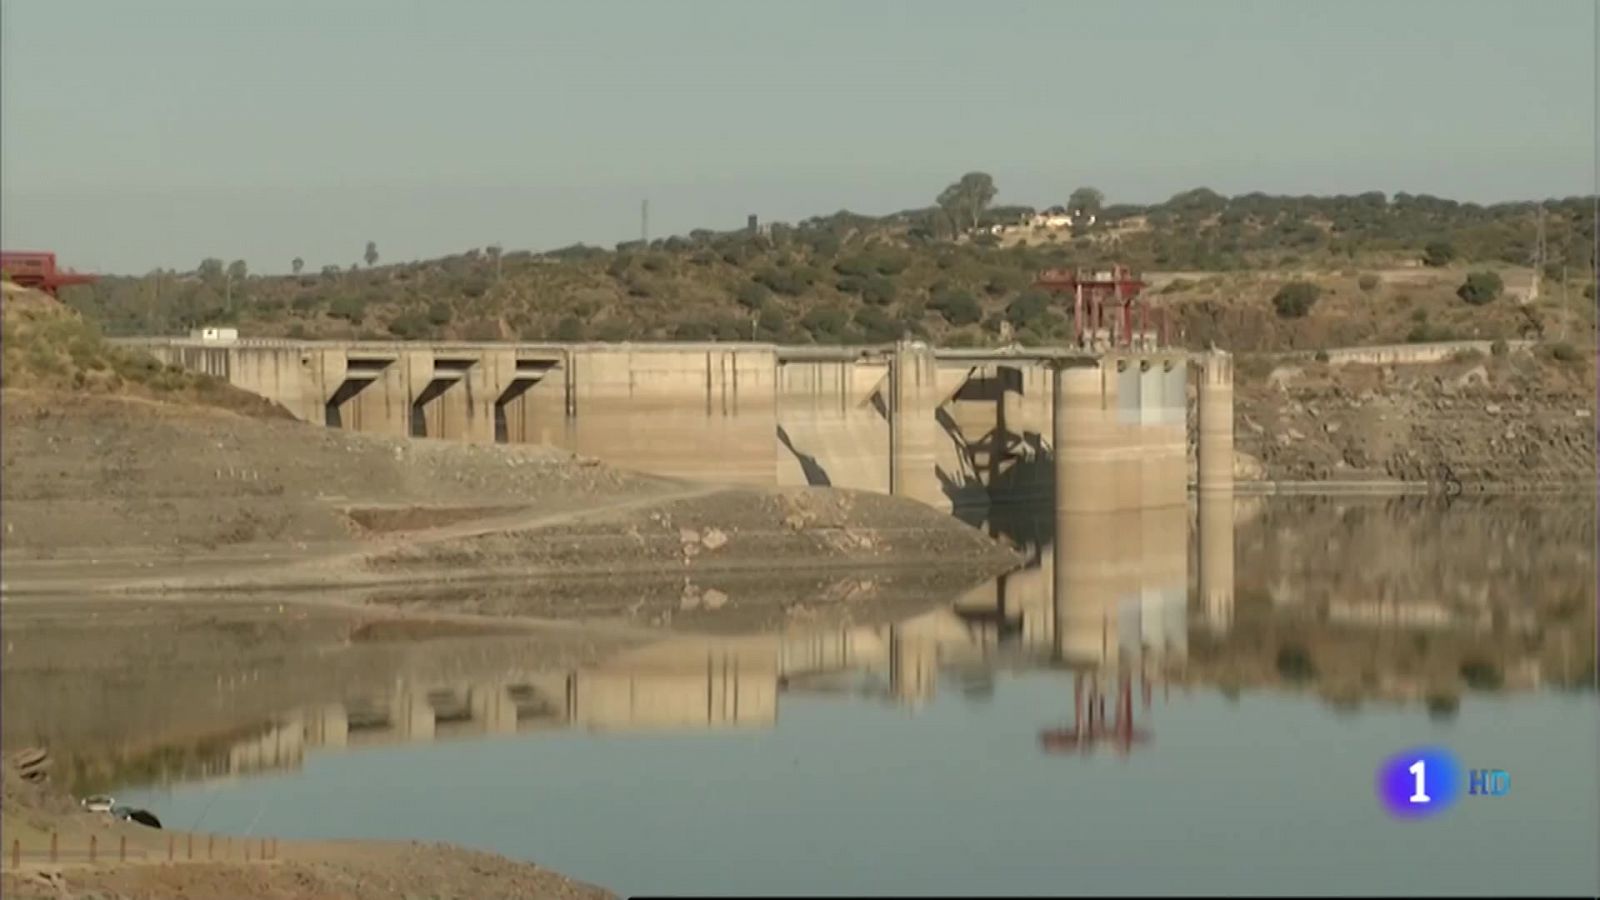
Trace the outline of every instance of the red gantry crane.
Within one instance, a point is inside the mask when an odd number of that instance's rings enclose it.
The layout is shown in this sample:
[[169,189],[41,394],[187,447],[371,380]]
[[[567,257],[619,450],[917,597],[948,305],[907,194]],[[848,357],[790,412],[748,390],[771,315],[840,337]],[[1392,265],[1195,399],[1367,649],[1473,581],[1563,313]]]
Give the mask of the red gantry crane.
[[99,276],[78,273],[58,267],[55,253],[46,251],[0,251],[0,271],[6,279],[20,286],[39,290],[56,297],[61,286],[93,283]]
[[[1164,310],[1152,310],[1141,294],[1146,285],[1127,266],[1115,265],[1110,270],[1070,269],[1051,269],[1041,272],[1033,285],[1041,290],[1072,297],[1072,317],[1076,346],[1091,349],[1141,346],[1150,349],[1168,344],[1167,322]],[[1156,320],[1152,331],[1152,317]]]

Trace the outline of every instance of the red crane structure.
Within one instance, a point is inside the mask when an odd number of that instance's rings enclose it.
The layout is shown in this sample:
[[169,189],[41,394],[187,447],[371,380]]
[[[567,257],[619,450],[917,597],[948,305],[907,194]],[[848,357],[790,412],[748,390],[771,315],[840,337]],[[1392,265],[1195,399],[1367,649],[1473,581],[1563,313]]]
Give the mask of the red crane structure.
[[66,269],[58,268],[55,253],[46,251],[0,251],[0,273],[4,274],[5,279],[23,287],[36,289],[56,297],[61,286],[93,283],[99,276],[74,272]]
[[[1141,293],[1147,285],[1126,266],[1114,265],[1110,270],[1068,269],[1049,269],[1041,272],[1034,283],[1035,287],[1054,294],[1071,296],[1074,339],[1077,346],[1084,349],[1133,348],[1137,345],[1147,349],[1168,345],[1167,321],[1164,310],[1152,310]],[[1156,329],[1151,329],[1153,312]]]
[[[1074,721],[1070,728],[1046,729],[1040,733],[1041,748],[1048,753],[1069,753],[1089,754],[1097,745],[1109,745],[1121,756],[1126,757],[1135,746],[1149,743],[1153,739],[1149,731],[1134,724],[1131,676],[1122,678],[1117,691],[1117,703],[1114,716],[1107,720],[1105,696],[1096,677],[1090,675],[1090,682],[1086,687],[1083,673],[1078,673],[1074,686]],[[1149,689],[1147,680],[1143,689],[1145,708],[1149,706]]]

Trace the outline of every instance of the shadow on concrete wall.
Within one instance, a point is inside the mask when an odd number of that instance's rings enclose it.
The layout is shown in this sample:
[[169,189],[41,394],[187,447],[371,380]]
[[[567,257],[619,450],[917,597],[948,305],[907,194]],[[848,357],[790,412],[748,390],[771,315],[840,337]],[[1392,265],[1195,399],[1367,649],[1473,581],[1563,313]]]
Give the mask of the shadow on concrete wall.
[[800,452],[793,444],[785,429],[781,425],[776,428],[777,437],[784,447],[793,454],[801,466],[809,486],[832,486],[831,480],[826,472],[817,461],[814,456]]

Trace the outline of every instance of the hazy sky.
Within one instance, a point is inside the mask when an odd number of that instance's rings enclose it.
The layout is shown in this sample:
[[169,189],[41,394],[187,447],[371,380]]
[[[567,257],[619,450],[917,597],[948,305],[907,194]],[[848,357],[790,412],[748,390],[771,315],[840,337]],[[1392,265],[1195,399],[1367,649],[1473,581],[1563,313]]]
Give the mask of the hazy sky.
[[8,248],[56,249],[70,265],[109,272],[195,266],[203,256],[246,259],[254,271],[283,271],[297,254],[311,267],[355,262],[370,239],[387,260],[439,255],[497,242],[513,250],[638,237],[641,199],[649,197],[651,236],[741,225],[747,212],[790,221],[843,208],[876,214],[924,204],[967,169],[993,173],[1003,202],[1046,206],[1082,183],[1101,187],[1112,201],[1153,201],[1201,184],[1226,193],[1424,192],[1484,202],[1590,193],[1594,188],[1596,30],[1594,0],[1342,0],[1335,2],[972,0],[570,0],[563,2],[309,0],[5,0],[0,6],[0,241]]

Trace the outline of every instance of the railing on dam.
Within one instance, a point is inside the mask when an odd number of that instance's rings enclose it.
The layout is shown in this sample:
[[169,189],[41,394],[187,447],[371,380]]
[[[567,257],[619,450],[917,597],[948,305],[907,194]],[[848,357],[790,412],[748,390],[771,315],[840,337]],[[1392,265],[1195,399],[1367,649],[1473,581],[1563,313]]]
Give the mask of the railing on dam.
[[[511,350],[521,353],[612,352],[652,353],[711,352],[772,353],[781,362],[881,360],[894,356],[898,343],[847,345],[791,345],[762,342],[683,342],[679,341],[605,342],[338,340],[275,338],[210,339],[178,336],[150,337],[137,336],[108,339],[111,344],[145,348],[203,348],[207,349],[302,348],[309,351],[344,350],[360,353],[379,352],[406,352],[423,349],[440,354],[478,353]],[[931,354],[940,361],[962,362],[1095,360],[1117,352],[1142,358],[1185,359],[1191,354],[1179,349],[1160,349],[1144,351],[1104,351],[1062,346],[1026,346],[1015,344],[994,348],[957,348],[930,346]]]

